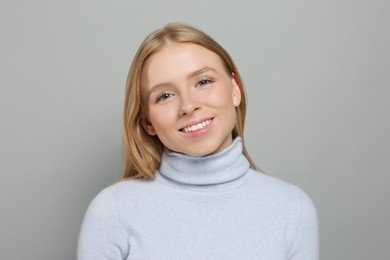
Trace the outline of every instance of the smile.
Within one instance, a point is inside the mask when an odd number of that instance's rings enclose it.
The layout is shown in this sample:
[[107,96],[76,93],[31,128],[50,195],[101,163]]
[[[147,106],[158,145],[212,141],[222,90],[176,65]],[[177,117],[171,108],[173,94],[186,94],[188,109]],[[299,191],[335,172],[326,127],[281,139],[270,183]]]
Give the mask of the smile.
[[209,125],[211,123],[211,119],[207,119],[209,120],[206,120],[197,124],[192,125],[184,128],[180,130],[182,130],[184,132],[189,133],[187,132],[192,132],[196,131],[200,129],[202,129]]

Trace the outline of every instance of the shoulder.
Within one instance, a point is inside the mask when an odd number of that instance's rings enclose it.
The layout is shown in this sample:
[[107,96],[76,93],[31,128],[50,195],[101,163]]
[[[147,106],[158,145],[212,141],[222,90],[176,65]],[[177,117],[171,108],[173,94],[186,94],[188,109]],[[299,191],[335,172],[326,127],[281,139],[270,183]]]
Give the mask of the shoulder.
[[130,193],[136,193],[144,189],[149,189],[151,188],[149,187],[154,185],[154,180],[134,179],[123,179],[105,188],[103,191],[107,190],[109,192],[115,197],[120,196],[124,194]]
[[299,214],[303,211],[311,215],[315,215],[316,211],[315,207],[311,199],[302,189],[295,185],[266,174],[262,173],[252,170],[248,171],[248,184],[253,192],[257,194],[274,205],[286,208],[284,209],[291,212],[289,213]]
[[[153,181],[129,180],[124,180],[107,187],[100,191],[93,199],[89,205],[84,217],[79,240],[79,255],[94,254],[103,254],[101,251],[113,252],[117,249],[124,250],[121,254],[126,251],[127,245],[123,234],[123,216],[127,214],[129,210],[134,203],[134,201],[139,201],[140,194],[145,192],[140,192],[140,190],[145,190],[146,186],[153,185]],[[99,259],[97,258],[91,257],[90,259]],[[106,245],[103,247],[98,245]],[[94,250],[89,249],[94,248]]]
[[267,174],[250,169],[248,173],[249,181],[255,185],[260,189],[263,189],[274,194],[279,194],[277,193],[285,194],[287,193],[291,195],[304,195],[304,192],[296,185],[285,181]]
[[116,259],[123,259],[129,250],[122,227],[120,216],[120,206],[118,203],[118,198],[114,191],[117,190],[112,185],[104,189],[96,195],[90,204],[85,214],[79,237],[78,250],[78,259],[100,259],[103,257],[116,257]]
[[124,205],[128,205],[134,203],[138,201],[142,201],[149,197],[152,198],[160,193],[161,185],[155,180],[131,179],[124,179],[113,184],[101,190],[93,200],[91,205],[96,204],[100,204],[104,207],[108,207],[108,205],[113,204],[119,209]]

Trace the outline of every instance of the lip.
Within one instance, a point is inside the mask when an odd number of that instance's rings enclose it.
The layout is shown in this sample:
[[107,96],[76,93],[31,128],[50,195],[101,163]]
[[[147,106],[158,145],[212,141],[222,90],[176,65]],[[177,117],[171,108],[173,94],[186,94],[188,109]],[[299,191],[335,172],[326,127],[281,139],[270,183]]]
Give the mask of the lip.
[[194,131],[185,132],[183,127],[179,131],[184,137],[189,138],[199,138],[207,135],[207,132],[208,134],[210,130],[214,128],[213,124],[214,120],[213,122],[214,117],[209,117],[201,120],[197,120],[191,121],[184,127],[188,127],[202,122],[208,120],[210,121],[210,123],[204,127],[196,130]]
[[196,120],[192,120],[188,122],[183,126],[180,128],[179,129],[180,132],[182,132],[184,128],[194,125],[195,125],[208,120],[212,120],[215,118],[213,117],[207,117],[200,119]]

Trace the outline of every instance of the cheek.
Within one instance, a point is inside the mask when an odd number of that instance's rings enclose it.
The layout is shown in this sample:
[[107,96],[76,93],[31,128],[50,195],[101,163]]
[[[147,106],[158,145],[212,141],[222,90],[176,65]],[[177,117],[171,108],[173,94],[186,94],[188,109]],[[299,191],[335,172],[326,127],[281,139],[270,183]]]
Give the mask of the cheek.
[[210,104],[214,104],[217,107],[225,107],[226,109],[230,109],[230,106],[234,106],[231,90],[227,88],[229,87],[221,87],[211,95],[206,95],[206,97]]
[[164,123],[163,116],[161,115],[159,116],[160,113],[156,112],[158,111],[150,111],[149,116],[150,123],[152,124],[155,129],[157,129],[163,127]]
[[149,113],[149,120],[150,122],[156,130],[157,131],[170,127],[172,127],[173,122],[176,120],[177,116],[177,112],[175,112],[175,108],[172,106],[170,106],[166,105],[168,106],[156,107],[151,107]]

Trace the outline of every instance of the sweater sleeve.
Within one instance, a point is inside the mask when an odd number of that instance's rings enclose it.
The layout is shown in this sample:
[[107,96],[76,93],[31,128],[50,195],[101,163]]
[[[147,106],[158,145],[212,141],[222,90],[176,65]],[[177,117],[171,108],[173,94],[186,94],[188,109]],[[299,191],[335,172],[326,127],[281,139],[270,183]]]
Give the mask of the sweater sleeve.
[[107,188],[99,194],[96,197],[91,203],[88,208],[81,228],[78,245],[77,260],[87,260],[110,259],[114,260],[125,259],[128,251],[127,244],[123,238],[120,227],[118,210],[115,199],[112,194]]
[[297,216],[296,222],[294,225],[294,234],[291,241],[290,248],[289,256],[288,260],[319,260],[319,244],[318,219],[316,210],[314,205],[310,198],[303,192],[301,192],[299,209],[299,213]]

